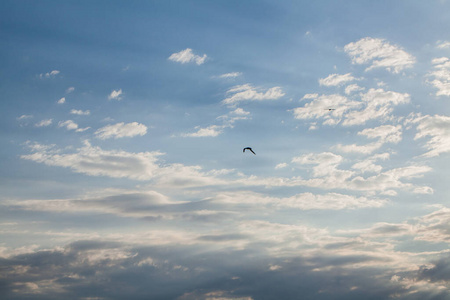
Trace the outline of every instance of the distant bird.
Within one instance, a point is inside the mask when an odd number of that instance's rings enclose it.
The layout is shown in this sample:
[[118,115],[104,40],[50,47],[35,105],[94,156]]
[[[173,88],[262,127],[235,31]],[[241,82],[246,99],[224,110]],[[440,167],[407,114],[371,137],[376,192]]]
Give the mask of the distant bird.
[[245,150],[248,150],[251,151],[255,156],[256,154],[252,149],[251,147],[247,147],[243,149],[244,154],[245,152]]
[[324,109],[330,111],[331,111],[336,109],[333,108],[327,108],[329,109]]

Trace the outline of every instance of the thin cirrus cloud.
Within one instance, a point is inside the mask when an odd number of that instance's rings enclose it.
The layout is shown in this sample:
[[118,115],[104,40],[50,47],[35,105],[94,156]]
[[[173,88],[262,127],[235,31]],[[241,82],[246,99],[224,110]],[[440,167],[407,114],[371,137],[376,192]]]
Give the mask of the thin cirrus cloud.
[[425,146],[429,151],[422,155],[428,157],[433,157],[438,156],[441,154],[450,152],[450,117],[446,116],[438,115],[433,116],[427,115],[422,117],[418,117],[411,122],[417,124],[417,133],[414,140],[422,139],[428,137],[430,137],[429,141],[426,142]]
[[196,54],[194,54],[192,49],[188,48],[186,48],[186,49],[176,53],[171,54],[168,59],[172,61],[177,62],[183,64],[190,63],[192,62],[198,65],[204,64],[208,56],[205,54],[202,55],[204,56],[200,56]]
[[147,126],[136,122],[128,123],[121,122],[116,124],[106,126],[99,129],[95,132],[96,137],[100,139],[104,139],[115,138],[113,139],[128,137],[132,137],[140,135],[141,137],[147,133]]
[[392,45],[385,40],[381,39],[367,37],[355,42],[349,43],[344,47],[344,51],[351,57],[353,64],[369,64],[371,65],[365,69],[368,71],[377,68],[384,68],[393,73],[398,73],[407,68],[411,68],[416,61],[415,57],[405,51],[396,45]]

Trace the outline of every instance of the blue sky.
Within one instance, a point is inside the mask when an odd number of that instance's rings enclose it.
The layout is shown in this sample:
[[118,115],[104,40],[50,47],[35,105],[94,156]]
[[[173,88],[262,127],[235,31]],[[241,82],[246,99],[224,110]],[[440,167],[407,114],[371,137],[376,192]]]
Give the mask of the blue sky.
[[[450,283],[449,243],[450,237],[449,169],[450,137],[450,2],[444,1],[10,1],[0,4],[0,114],[1,118],[0,201],[0,290],[5,299],[311,299],[448,299]],[[257,155],[241,151],[250,145]]]

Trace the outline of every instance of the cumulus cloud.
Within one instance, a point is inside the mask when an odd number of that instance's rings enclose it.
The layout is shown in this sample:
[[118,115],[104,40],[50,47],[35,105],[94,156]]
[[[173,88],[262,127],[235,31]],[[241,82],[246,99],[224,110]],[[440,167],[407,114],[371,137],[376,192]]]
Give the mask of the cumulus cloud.
[[90,113],[90,111],[88,110],[85,111],[81,110],[72,109],[70,112],[70,114],[81,115],[89,115]]
[[87,130],[91,127],[81,128],[79,128],[78,124],[71,120],[67,120],[65,121],[60,121],[58,124],[59,127],[64,127],[68,130],[74,130],[77,132],[82,132]]
[[60,98],[57,102],[59,104],[64,104],[66,101],[65,97]]
[[398,73],[407,68],[411,68],[414,64],[416,60],[415,57],[405,51],[396,45],[392,45],[384,39],[380,39],[367,37],[358,41],[347,44],[344,48],[345,52],[351,57],[353,64],[369,64],[371,65],[365,69],[368,71],[377,68],[384,68],[394,73]]
[[186,49],[176,53],[171,54],[169,58],[168,59],[172,61],[177,62],[184,64],[187,63],[194,62],[198,65],[199,65],[203,64],[206,60],[207,59],[207,55],[205,54],[202,56],[197,55],[193,53],[192,49],[188,48]]
[[108,97],[108,100],[121,100],[122,98],[122,89],[118,89],[120,90],[113,90]]
[[51,72],[43,73],[42,72],[39,76],[39,78],[43,79],[47,79],[56,77],[60,72],[59,70],[52,70]]
[[222,133],[224,128],[228,127],[227,126],[219,125],[212,125],[204,128],[198,127],[196,127],[197,131],[192,133],[187,133],[181,135],[184,137],[216,137]]
[[142,136],[147,133],[147,126],[137,122],[127,123],[121,122],[116,124],[106,126],[99,129],[95,132],[96,137],[100,139],[117,138],[129,137],[133,137],[138,135]]
[[444,58],[435,59],[431,62],[434,64],[434,70],[429,73],[428,77],[432,78],[430,84],[437,88],[436,96],[450,96],[450,60],[446,57],[442,57]]
[[273,87],[269,89],[264,92],[261,88],[256,88],[248,84],[236,86],[228,90],[226,94],[231,94],[231,96],[223,100],[222,103],[230,105],[234,105],[242,101],[257,101],[272,100],[276,100],[284,96],[285,94],[280,87]]
[[352,73],[348,73],[343,75],[339,74],[332,74],[325,78],[323,78],[319,79],[319,84],[325,86],[340,86],[350,81],[352,81],[356,79],[350,74]]
[[445,49],[450,48],[450,42],[448,41],[438,41],[437,44],[437,48],[440,49]]
[[46,119],[44,120],[43,120],[35,124],[36,127],[46,127],[52,124],[52,119]]

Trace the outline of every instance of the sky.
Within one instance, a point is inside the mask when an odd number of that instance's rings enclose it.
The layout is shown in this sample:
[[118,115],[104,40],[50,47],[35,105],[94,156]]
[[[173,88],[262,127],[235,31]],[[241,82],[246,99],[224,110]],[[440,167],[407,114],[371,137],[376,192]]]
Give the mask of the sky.
[[[0,1],[0,243],[0,291],[3,299],[79,299],[86,300],[121,299],[233,300],[284,299],[450,299],[450,104],[450,1],[338,1],[236,0],[200,1]],[[242,150],[250,146],[256,154]]]

